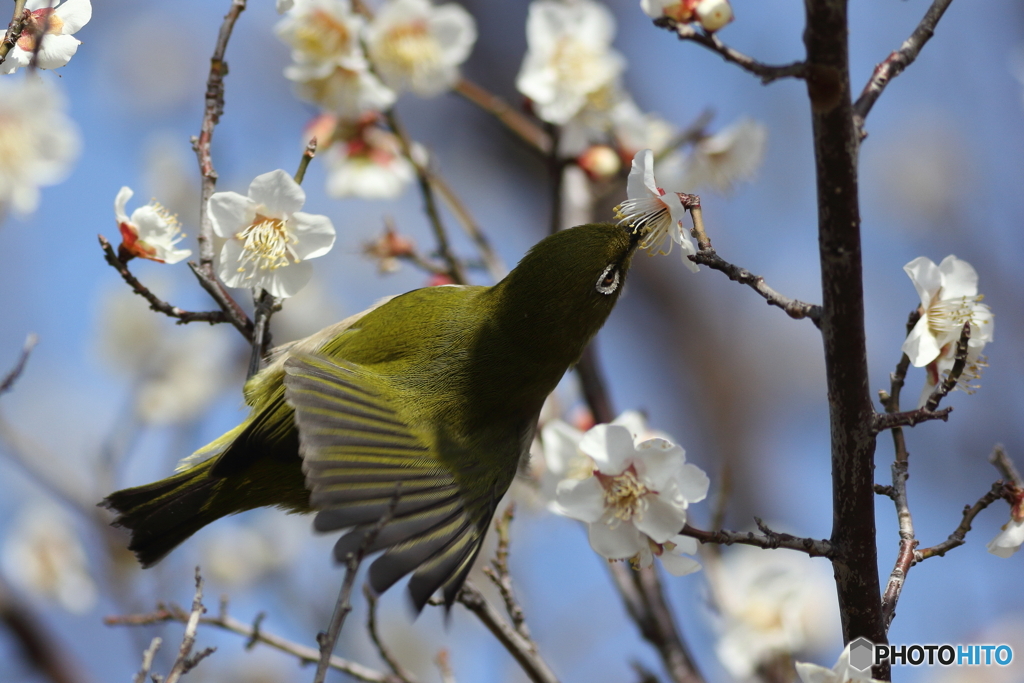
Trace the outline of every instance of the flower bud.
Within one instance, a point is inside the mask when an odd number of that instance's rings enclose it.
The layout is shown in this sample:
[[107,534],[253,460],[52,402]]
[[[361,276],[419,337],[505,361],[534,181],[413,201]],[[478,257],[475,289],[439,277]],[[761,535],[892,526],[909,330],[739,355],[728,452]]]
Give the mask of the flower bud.
[[717,31],[733,20],[733,13],[728,0],[701,0],[696,6],[694,11],[699,22],[703,28],[710,32]]
[[622,166],[618,154],[610,147],[606,145],[594,145],[585,150],[577,159],[578,166],[594,181],[609,179],[617,174]]

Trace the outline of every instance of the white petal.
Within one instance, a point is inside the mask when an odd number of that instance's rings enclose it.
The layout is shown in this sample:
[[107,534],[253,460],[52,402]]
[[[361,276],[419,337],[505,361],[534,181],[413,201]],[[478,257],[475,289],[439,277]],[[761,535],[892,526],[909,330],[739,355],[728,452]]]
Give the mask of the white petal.
[[430,31],[438,42],[442,51],[442,62],[451,65],[459,65],[467,59],[477,39],[477,31],[474,19],[461,5],[450,3],[433,8],[429,22]]
[[582,480],[574,480],[570,479],[559,482],[556,491],[556,500],[564,515],[578,520],[590,523],[597,523],[605,513],[604,489],[596,477],[589,477]]
[[90,0],[68,0],[55,9],[55,13],[63,22],[62,33],[66,35],[73,34],[80,30],[85,24],[89,22],[92,16],[92,9]]
[[685,498],[688,503],[695,503],[705,499],[709,490],[710,482],[708,477],[702,469],[691,463],[686,463],[682,467],[676,478],[676,482],[678,486],[679,493]]
[[541,431],[545,464],[548,471],[559,477],[565,474],[570,464],[578,456],[578,445],[584,434],[558,418],[545,424]]
[[647,539],[639,533],[633,525],[626,523],[619,524],[613,529],[603,522],[598,521],[589,525],[589,531],[588,535],[591,546],[597,553],[608,559],[629,559],[644,549],[649,547]]
[[309,283],[313,273],[313,265],[305,261],[292,263],[272,271],[257,271],[257,275],[252,279],[256,286],[261,287],[273,296],[279,298],[287,298],[295,295]]
[[302,209],[306,197],[304,191],[286,171],[279,169],[257,176],[249,186],[248,197],[267,210],[264,215],[270,218],[283,219]]
[[953,255],[949,255],[938,265],[942,276],[942,299],[958,299],[962,297],[972,297],[978,295],[978,275],[974,268],[967,262],[957,258]]
[[678,554],[697,555],[699,546],[696,539],[689,536],[679,535],[669,540],[675,547],[673,551]]
[[75,54],[81,42],[75,38],[69,35],[46,34],[42,40],[42,45],[38,55],[38,66],[42,69],[54,69],[66,65]]
[[685,460],[685,452],[681,447],[663,439],[657,438],[644,441],[636,446],[636,467],[638,475],[652,488],[659,491],[667,487],[670,481],[674,480],[680,473]]
[[683,262],[686,267],[693,273],[699,272],[700,268],[698,264],[686,257],[697,254],[697,248],[690,236],[681,230],[678,233],[680,237],[679,243]]
[[911,279],[919,295],[922,305],[927,308],[942,285],[941,273],[936,265],[929,259],[923,256],[915,259],[904,266],[904,270]]
[[663,543],[678,535],[686,522],[686,511],[667,501],[660,496],[650,495],[644,497],[648,505],[641,515],[633,518],[633,523],[637,529],[651,538],[657,543]]
[[801,662],[795,662],[795,667],[801,683],[837,683],[837,678],[831,670],[816,664]]
[[1007,558],[1011,556],[1019,550],[1024,541],[1024,520],[1018,522],[1011,519],[1004,527],[1002,532],[995,538],[987,544],[986,548],[991,553],[1000,557]]
[[636,153],[632,161],[631,169],[627,181],[627,196],[631,198],[660,197],[654,177],[653,164],[653,152],[649,149],[645,149]]
[[585,0],[576,3],[574,8],[576,16],[576,25],[574,29],[578,38],[597,47],[606,47],[611,44],[616,30],[615,20],[610,10],[602,4]]
[[908,357],[915,367],[922,367],[935,360],[939,355],[941,350],[935,337],[929,329],[927,315],[924,315],[918,322],[907,337],[902,346],[902,350]]
[[256,214],[256,202],[249,198],[234,192],[217,192],[210,197],[209,204],[209,213],[213,229],[217,236],[225,238],[233,238],[235,234],[252,223]]
[[133,195],[133,191],[128,186],[123,186],[116,195],[114,204],[115,216],[119,223],[127,222],[129,220],[126,211],[126,205]]
[[245,288],[251,286],[250,281],[240,267],[243,250],[241,243],[237,240],[232,238],[227,240],[222,246],[217,263],[217,274],[226,286],[233,288]]
[[612,475],[621,474],[631,463],[635,452],[633,439],[628,429],[617,425],[606,425],[602,424],[594,427],[585,434],[579,445],[580,450],[592,458],[602,474]]
[[684,576],[701,570],[701,564],[691,557],[684,555],[665,551],[660,557],[662,564],[669,573],[675,576]]
[[297,257],[303,261],[322,256],[328,252],[334,244],[336,236],[335,228],[329,218],[325,216],[310,214],[303,212],[296,212],[288,222],[288,226],[297,240],[293,247]]

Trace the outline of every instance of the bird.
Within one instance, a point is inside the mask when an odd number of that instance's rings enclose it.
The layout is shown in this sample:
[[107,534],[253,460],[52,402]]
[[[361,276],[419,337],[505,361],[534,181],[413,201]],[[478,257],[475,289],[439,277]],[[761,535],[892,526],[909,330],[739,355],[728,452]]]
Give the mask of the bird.
[[417,614],[439,589],[449,609],[475,560],[499,502],[528,453],[543,403],[604,323],[621,294],[629,266],[643,235],[621,225],[597,222],[556,232],[537,243],[508,275],[493,286],[448,285],[418,289],[382,301],[311,336],[275,349],[264,368],[247,381],[242,392],[251,412],[243,422],[183,461],[183,470],[161,481],[113,492],[99,504],[117,513],[112,525],[130,530],[129,548],[144,567],[152,566],[201,528],[226,515],[265,506],[315,515],[313,527],[318,532],[346,531],[334,545],[333,556],[341,564],[374,533],[364,553],[384,552],[368,568],[369,584],[378,595],[411,572],[408,591]]

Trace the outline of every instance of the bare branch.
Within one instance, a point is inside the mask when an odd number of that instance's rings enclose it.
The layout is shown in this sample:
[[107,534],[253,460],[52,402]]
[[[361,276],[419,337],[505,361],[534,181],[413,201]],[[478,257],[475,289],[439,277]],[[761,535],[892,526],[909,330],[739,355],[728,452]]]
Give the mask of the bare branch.
[[366,533],[355,552],[350,552],[346,559],[346,571],[328,630],[317,635],[317,640],[320,647],[320,655],[313,683],[324,683],[331,656],[347,616],[351,609],[350,596],[358,569],[366,553],[372,545],[381,531],[392,519],[400,498],[401,482],[397,482],[389,506],[377,522]]
[[[301,664],[316,663],[319,659],[320,655],[317,649],[295,643],[263,630],[259,625],[262,620],[258,617],[251,626],[228,615],[225,603],[222,603],[220,614],[214,617],[201,617],[199,623],[203,625],[216,627],[246,637],[246,648],[251,643],[262,643],[297,658]],[[153,613],[106,617],[103,622],[107,625],[142,626],[168,622],[187,623],[190,614],[173,605],[168,607],[160,606]],[[395,677],[369,668],[338,656],[331,656],[330,667],[367,683],[404,683]]]
[[495,520],[495,527],[498,537],[498,545],[495,558],[491,561],[491,566],[483,569],[484,573],[488,576],[498,589],[505,604],[506,610],[516,631],[525,639],[532,642],[531,635],[525,621],[525,617],[522,609],[515,597],[508,565],[508,558],[510,541],[509,532],[510,524],[514,516],[515,508],[514,503],[509,503],[501,517]]
[[145,683],[150,673],[152,666],[154,657],[162,642],[161,637],[154,637],[151,642],[149,647],[144,652],[141,667],[139,671],[133,678],[133,683]]
[[989,461],[1002,475],[1005,481],[1012,482],[1018,489],[1024,489],[1024,479],[1016,468],[1014,464],[1006,452],[1003,444],[996,444],[993,449],[993,453],[989,457]]
[[106,262],[117,271],[134,292],[144,298],[149,304],[150,309],[176,319],[179,325],[194,322],[207,322],[211,324],[230,322],[228,317],[222,310],[214,311],[196,312],[188,311],[172,305],[162,300],[138,280],[130,271],[125,262],[120,259],[110,243],[103,235],[98,235],[98,241],[104,252]]
[[944,381],[937,386],[923,407],[927,411],[935,411],[942,399],[955,388],[966,366],[969,342],[971,334],[971,325],[969,321],[964,323],[961,334],[956,347],[953,366]]
[[304,179],[305,174],[310,163],[315,156],[318,144],[317,137],[312,137],[305,148],[297,170],[294,176],[294,180],[301,185]]
[[935,411],[923,407],[915,410],[894,413],[875,414],[873,422],[873,428],[876,433],[889,429],[906,426],[912,427],[923,422],[935,420],[948,421],[948,417],[953,408],[948,407]]
[[680,39],[697,43],[722,56],[726,61],[736,64],[744,70],[759,77],[763,84],[768,84],[776,80],[789,77],[802,79],[807,77],[807,64],[801,61],[785,65],[771,65],[762,63],[724,44],[715,34],[696,29],[692,24],[680,22],[664,17],[654,21],[655,25],[674,31]]
[[3,64],[10,50],[14,47],[24,31],[26,23],[30,15],[25,9],[26,0],[15,0],[13,15],[2,42],[0,42],[0,64]]
[[206,610],[202,603],[203,594],[202,590],[203,582],[198,565],[195,571],[195,579],[196,589],[191,609],[186,624],[185,630],[178,654],[164,683],[177,683],[181,676],[196,666],[196,664],[215,650],[210,647],[193,657],[190,656],[194,645],[197,631],[201,616]]
[[38,342],[38,336],[31,332],[26,338],[20,355],[18,360],[14,366],[0,381],[0,395],[11,390],[13,386],[23,372],[32,351]]
[[264,290],[260,289],[258,294],[254,296],[254,321],[251,346],[252,347],[247,374],[247,380],[259,372],[264,356],[268,354],[271,346],[271,337],[269,325],[273,312],[280,309],[281,303],[269,293]]
[[721,545],[730,545],[737,544],[748,545],[765,549],[773,549],[784,548],[805,553],[812,557],[825,557],[830,558],[834,555],[831,543],[827,540],[816,540],[773,531],[765,525],[761,519],[754,517],[761,533],[728,531],[728,530],[706,531],[687,525],[681,530],[679,534],[692,537],[703,543],[711,543]]
[[398,678],[405,683],[415,683],[416,678],[400,664],[384,643],[377,630],[377,607],[378,601],[377,596],[368,584],[364,584],[363,593],[368,603],[367,630],[381,658]]
[[503,619],[497,611],[471,582],[466,581],[457,597],[457,601],[476,615],[515,659],[529,679],[535,683],[557,683],[558,680],[547,664],[541,657],[532,641],[525,638]]
[[454,91],[466,99],[492,115],[509,130],[525,142],[535,151],[543,155],[548,155],[553,147],[552,138],[542,127],[507,103],[501,98],[491,93],[479,85],[462,77],[454,86]]
[[907,495],[906,482],[909,477],[909,462],[906,456],[895,460],[892,465],[892,479],[891,496],[897,512],[900,539],[899,552],[882,598],[882,611],[885,629],[888,629],[895,615],[895,610],[908,572],[914,560],[914,553],[918,545],[916,538]]
[[947,540],[934,546],[915,551],[914,558],[915,564],[935,556],[942,556],[950,550],[964,544],[966,535],[971,529],[971,524],[976,516],[983,510],[994,502],[1010,495],[1010,488],[1003,480],[993,484],[989,492],[984,495],[973,506],[965,506],[961,522]]
[[878,64],[864,89],[853,106],[855,123],[862,139],[865,135],[863,128],[867,116],[889,82],[914,62],[923,47],[933,35],[936,27],[952,0],[934,0],[923,18],[911,35],[902,45],[899,50],[892,52],[882,63]]

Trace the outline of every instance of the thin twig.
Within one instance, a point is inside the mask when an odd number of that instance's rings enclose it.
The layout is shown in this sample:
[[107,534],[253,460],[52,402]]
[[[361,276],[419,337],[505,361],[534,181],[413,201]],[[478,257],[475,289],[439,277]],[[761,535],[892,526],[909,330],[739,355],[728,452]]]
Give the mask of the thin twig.
[[[319,661],[320,653],[316,649],[293,642],[259,628],[259,618],[251,626],[227,614],[226,604],[222,602],[219,616],[200,618],[200,624],[219,628],[239,635],[246,639],[246,643],[262,643],[297,658],[302,665]],[[142,626],[168,622],[186,623],[190,615],[179,607],[173,605],[168,607],[160,606],[153,613],[106,617],[103,622],[107,625]],[[329,663],[332,668],[367,683],[404,683],[394,676],[377,671],[338,656],[332,656]]]
[[133,678],[133,683],[145,683],[152,667],[154,657],[162,642],[161,637],[154,637],[149,646],[144,652],[141,667]]
[[987,507],[996,501],[1005,498],[1009,495],[1009,486],[1006,482],[1000,481],[993,484],[989,492],[984,495],[973,505],[964,508],[961,522],[947,540],[934,546],[919,550],[914,553],[914,564],[936,556],[942,556],[950,550],[964,544],[966,535],[971,529],[971,524],[976,516]]
[[311,138],[303,152],[297,171],[294,175],[294,179],[297,184],[301,185],[304,179],[305,174],[310,163],[315,156],[318,143],[316,136]]
[[921,21],[910,36],[897,51],[892,52],[884,61],[876,66],[871,77],[853,106],[855,124],[863,139],[865,135],[863,128],[867,116],[889,82],[914,62],[923,47],[933,35],[936,27],[952,0],[934,0]]
[[28,334],[24,343],[18,360],[14,366],[0,381],[0,395],[9,391],[13,386],[25,369],[27,362],[32,351],[38,342],[38,336],[33,333]]
[[996,444],[993,449],[993,453],[989,457],[989,461],[1002,475],[1005,481],[1012,482],[1018,489],[1024,489],[1024,480],[1005,450],[1003,444]]
[[13,14],[3,40],[0,44],[0,65],[5,61],[10,50],[14,47],[24,31],[26,22],[31,15],[25,9],[26,0],[15,0]]
[[377,608],[378,600],[376,594],[368,584],[364,584],[363,593],[367,601],[368,608],[367,619],[367,629],[380,657],[397,677],[405,683],[415,683],[415,676],[401,665],[384,643],[378,631],[377,624]]
[[213,652],[214,648],[208,648],[191,657],[191,652],[195,642],[196,634],[201,617],[206,610],[202,603],[203,594],[202,590],[203,582],[198,565],[195,571],[196,590],[183,637],[178,654],[164,683],[177,683],[181,676],[193,668],[204,658]]
[[804,79],[807,75],[807,64],[801,61],[785,65],[771,65],[762,63],[734,49],[727,46],[714,34],[696,28],[688,23],[682,23],[666,17],[655,20],[655,25],[674,31],[680,39],[695,42],[720,55],[727,61],[736,64],[746,71],[759,77],[763,85],[779,79],[788,77]]
[[212,223],[209,214],[209,201],[214,192],[218,176],[212,162],[211,147],[214,130],[224,110],[224,78],[228,71],[228,65],[224,58],[227,46],[237,19],[246,6],[246,0],[232,0],[231,6],[221,25],[213,53],[206,87],[204,113],[200,134],[192,139],[192,145],[197,157],[202,180],[201,185],[199,232],[197,239],[199,247],[199,263],[189,262],[190,267],[202,286],[218,304],[229,321],[251,342],[253,323],[223,285],[217,280],[213,267],[214,252]]
[[964,323],[961,334],[956,346],[954,363],[945,380],[938,384],[923,407],[924,411],[935,411],[943,398],[955,388],[966,366],[969,342],[971,334],[971,325],[969,321]]
[[876,433],[886,430],[906,426],[912,427],[923,422],[937,420],[948,421],[948,417],[953,408],[949,407],[934,411],[923,408],[895,413],[883,413],[874,415],[873,429]]
[[508,129],[529,145],[531,149],[543,155],[548,155],[553,147],[552,139],[542,127],[510,105],[501,98],[491,93],[479,85],[462,77],[454,86],[454,91],[493,116]]
[[498,612],[471,582],[466,580],[457,597],[457,601],[476,615],[515,659],[529,679],[535,683],[557,683],[557,679],[547,664],[539,654],[534,644],[501,618]]
[[515,596],[508,565],[508,560],[510,540],[509,532],[515,509],[514,503],[509,503],[501,517],[495,520],[495,527],[498,538],[498,546],[490,567],[485,567],[483,571],[488,576],[498,589],[505,604],[506,610],[515,630],[525,639],[532,642],[531,634],[525,622],[524,613]]
[[381,531],[391,520],[400,499],[400,482],[395,487],[389,506],[379,520],[369,529],[356,550],[349,553],[346,559],[346,571],[328,630],[317,635],[317,639],[320,649],[320,655],[313,683],[323,683],[330,664],[331,656],[347,616],[351,609],[350,596],[358,569],[365,555]]
[[452,251],[449,241],[447,231],[441,218],[430,179],[430,172],[415,157],[412,150],[412,145],[403,126],[394,111],[390,110],[385,115],[388,125],[399,140],[403,155],[411,162],[416,170],[425,209],[435,237],[438,253],[447,266],[448,275],[455,284],[465,284],[467,281],[461,264]]
[[758,527],[762,533],[732,531],[728,530],[706,531],[687,525],[679,532],[683,535],[692,537],[703,543],[712,543],[722,545],[742,544],[767,549],[785,548],[805,553],[812,557],[826,557],[831,558],[833,554],[832,544],[827,540],[819,540],[776,532],[767,527],[761,519],[754,517]]
[[259,293],[254,296],[254,323],[252,337],[250,361],[247,372],[247,379],[252,377],[259,372],[264,356],[268,353],[271,346],[271,336],[269,327],[270,319],[279,304],[275,298],[263,289],[258,289]]
[[211,324],[230,322],[228,317],[223,310],[198,312],[188,311],[172,305],[159,298],[133,275],[128,268],[125,262],[120,259],[110,243],[103,235],[97,235],[99,243],[103,250],[106,262],[117,271],[134,292],[144,298],[149,304],[150,309],[176,319],[179,325],[194,322],[207,322]]

